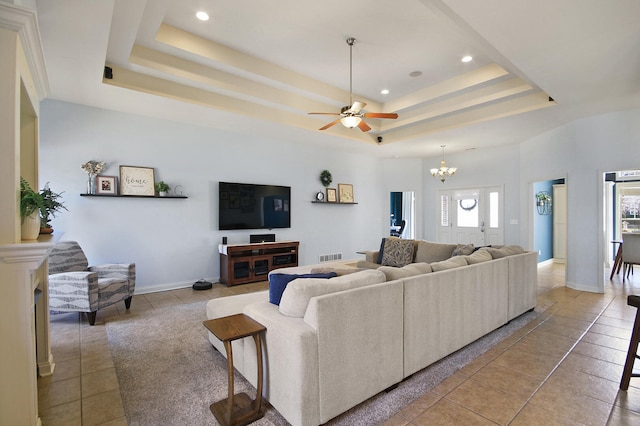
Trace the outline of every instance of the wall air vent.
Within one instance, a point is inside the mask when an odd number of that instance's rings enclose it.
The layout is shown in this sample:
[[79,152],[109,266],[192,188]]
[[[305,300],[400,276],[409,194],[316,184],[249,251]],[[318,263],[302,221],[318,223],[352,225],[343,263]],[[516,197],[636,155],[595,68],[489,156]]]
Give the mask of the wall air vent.
[[334,261],[343,259],[342,258],[342,253],[333,253],[335,254],[330,254],[320,255],[319,257],[319,261],[320,263]]

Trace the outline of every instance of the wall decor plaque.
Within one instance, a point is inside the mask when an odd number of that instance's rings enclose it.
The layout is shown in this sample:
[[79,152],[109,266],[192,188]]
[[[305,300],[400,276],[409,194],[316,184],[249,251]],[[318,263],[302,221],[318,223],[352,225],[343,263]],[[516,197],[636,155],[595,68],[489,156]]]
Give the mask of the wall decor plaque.
[[155,191],[154,168],[129,166],[120,166],[120,195],[155,196]]

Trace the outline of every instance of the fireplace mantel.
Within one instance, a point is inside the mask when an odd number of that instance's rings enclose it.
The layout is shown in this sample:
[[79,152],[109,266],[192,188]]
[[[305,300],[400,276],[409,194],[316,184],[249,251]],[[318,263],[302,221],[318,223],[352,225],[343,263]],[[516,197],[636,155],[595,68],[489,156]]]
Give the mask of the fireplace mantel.
[[[0,298],[3,302],[3,307],[0,311],[0,336],[2,340],[0,347],[0,375],[2,379],[0,386],[0,424],[39,425],[40,421],[38,414],[37,374],[43,376],[53,374],[55,365],[51,355],[49,335],[48,266],[48,253],[61,234],[55,236],[43,236],[36,241],[0,245]],[[37,292],[40,296],[36,304],[35,297]]]

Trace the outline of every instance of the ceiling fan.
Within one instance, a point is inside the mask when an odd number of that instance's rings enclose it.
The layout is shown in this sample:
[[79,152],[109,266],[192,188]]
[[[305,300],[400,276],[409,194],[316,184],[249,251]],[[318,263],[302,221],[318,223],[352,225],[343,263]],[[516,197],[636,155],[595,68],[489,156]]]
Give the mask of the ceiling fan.
[[354,102],[352,98],[352,48],[356,41],[354,37],[350,37],[345,40],[350,49],[350,105],[342,107],[340,113],[318,112],[311,112],[307,114],[337,115],[341,117],[334,121],[320,128],[319,130],[325,130],[340,122],[347,128],[351,128],[358,127],[363,133],[372,129],[362,118],[375,118],[396,119],[399,115],[396,113],[386,113],[364,112],[362,110],[366,104],[366,103],[356,101]]

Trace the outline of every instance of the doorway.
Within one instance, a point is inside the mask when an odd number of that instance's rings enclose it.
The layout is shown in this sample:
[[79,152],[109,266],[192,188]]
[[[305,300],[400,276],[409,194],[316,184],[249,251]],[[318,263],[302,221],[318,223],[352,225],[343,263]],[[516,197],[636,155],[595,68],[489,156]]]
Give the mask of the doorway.
[[451,190],[447,191],[439,191],[439,212],[438,241],[445,243],[455,243],[472,244],[476,246],[483,246],[495,244],[503,244],[504,237],[503,198],[503,186],[489,187]]
[[402,192],[390,192],[390,212],[389,235],[407,239],[415,239],[415,193],[412,191],[406,191]]
[[549,262],[566,263],[567,219],[567,201],[565,179],[559,178],[533,183],[533,205],[532,209],[533,225],[533,249],[538,252],[538,263]]
[[623,233],[640,233],[640,170],[629,170],[604,173],[604,213],[605,245],[603,251],[606,255],[604,260],[605,266],[611,268],[617,252],[618,242],[623,240]]

